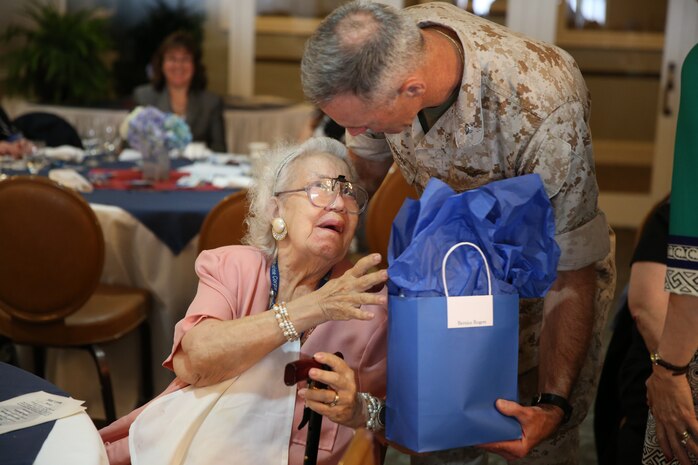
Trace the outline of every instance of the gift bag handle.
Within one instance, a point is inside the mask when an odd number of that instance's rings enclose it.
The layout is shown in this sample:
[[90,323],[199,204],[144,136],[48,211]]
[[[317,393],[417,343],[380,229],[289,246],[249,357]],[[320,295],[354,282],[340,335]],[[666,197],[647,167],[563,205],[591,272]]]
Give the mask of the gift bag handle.
[[454,245],[448,250],[443,259],[442,264],[442,279],[446,298],[450,297],[449,296],[448,289],[446,279],[446,263],[448,258],[453,251],[458,248],[465,245],[470,246],[474,248],[478,251],[482,258],[484,263],[487,274],[488,284],[488,295],[492,294],[491,278],[490,271],[487,260],[484,254],[480,248],[476,244],[469,242],[461,242]]

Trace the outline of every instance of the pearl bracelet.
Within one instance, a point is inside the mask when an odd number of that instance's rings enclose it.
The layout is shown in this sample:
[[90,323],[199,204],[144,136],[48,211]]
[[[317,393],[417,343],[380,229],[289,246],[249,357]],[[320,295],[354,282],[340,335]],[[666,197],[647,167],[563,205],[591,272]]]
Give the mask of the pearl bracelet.
[[366,424],[366,429],[374,432],[383,430],[385,426],[381,420],[381,412],[384,407],[384,402],[368,393],[362,392],[358,393],[358,394],[364,401],[367,407],[368,417]]
[[279,327],[288,341],[291,342],[298,340],[299,336],[292,322],[289,318],[285,302],[280,302],[282,303],[272,305],[272,310],[273,312]]

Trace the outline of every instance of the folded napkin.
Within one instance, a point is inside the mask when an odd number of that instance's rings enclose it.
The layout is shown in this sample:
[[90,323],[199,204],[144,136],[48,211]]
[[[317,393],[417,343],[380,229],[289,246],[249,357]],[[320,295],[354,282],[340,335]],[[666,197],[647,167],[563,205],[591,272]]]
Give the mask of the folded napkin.
[[204,143],[196,142],[192,142],[187,145],[183,153],[183,157],[192,160],[196,160],[205,159],[209,157],[213,152],[209,149],[208,149]]
[[177,183],[180,187],[194,187],[203,183],[209,183],[218,188],[248,188],[252,183],[252,179],[248,174],[249,168],[246,166],[240,166],[220,165],[204,162],[199,162],[177,169],[181,172],[189,174],[179,179]]
[[47,147],[43,150],[47,158],[65,161],[70,162],[74,162],[81,163],[85,155],[83,150],[79,148],[68,145],[63,145],[56,147]]
[[130,162],[137,161],[142,159],[142,154],[138,151],[129,148],[125,148],[120,154],[118,159],[122,162]]
[[68,188],[76,190],[80,192],[89,193],[93,192],[93,187],[91,183],[76,171],[72,169],[63,168],[61,169],[54,169],[49,171],[48,177],[52,180]]

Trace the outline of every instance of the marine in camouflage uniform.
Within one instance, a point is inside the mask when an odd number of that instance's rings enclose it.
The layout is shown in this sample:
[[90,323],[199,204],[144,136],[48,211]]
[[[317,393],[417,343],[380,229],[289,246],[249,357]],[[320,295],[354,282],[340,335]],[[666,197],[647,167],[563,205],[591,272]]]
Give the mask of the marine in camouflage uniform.
[[[615,285],[614,236],[597,204],[598,190],[595,176],[591,138],[589,127],[590,97],[578,67],[569,55],[556,47],[525,37],[448,4],[429,3],[402,10],[421,28],[440,26],[455,32],[463,52],[463,72],[457,99],[426,132],[418,118],[398,133],[347,132],[347,145],[356,156],[371,160],[388,160],[392,157],[407,181],[421,193],[431,177],[440,178],[457,191],[473,189],[493,181],[534,173],[541,176],[555,212],[557,241],[561,249],[558,271],[572,271],[594,264],[596,274],[596,287],[593,308],[593,330],[586,357],[568,398],[574,409],[572,419],[516,463],[569,464],[578,462],[578,426],[584,418],[593,399],[601,362],[601,335],[613,297]],[[543,319],[543,299],[525,299],[520,305],[519,390],[523,403],[539,392],[538,375],[539,344]],[[411,459],[413,464],[461,464],[482,454],[482,449],[468,448],[440,452]],[[333,106],[321,108],[341,124],[332,112]]]

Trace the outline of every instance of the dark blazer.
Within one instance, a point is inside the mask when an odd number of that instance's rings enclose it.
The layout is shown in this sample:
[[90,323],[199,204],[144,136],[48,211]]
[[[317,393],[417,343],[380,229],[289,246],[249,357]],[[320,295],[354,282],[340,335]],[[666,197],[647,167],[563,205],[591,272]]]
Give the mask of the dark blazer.
[[[193,91],[188,94],[186,121],[192,133],[193,140],[203,142],[214,152],[226,152],[225,131],[223,117],[223,102],[220,96],[208,91]],[[165,112],[172,112],[168,91],[166,87],[161,92],[157,92],[151,85],[147,84],[136,88],[134,92],[134,99],[137,105],[148,106],[153,106]]]

